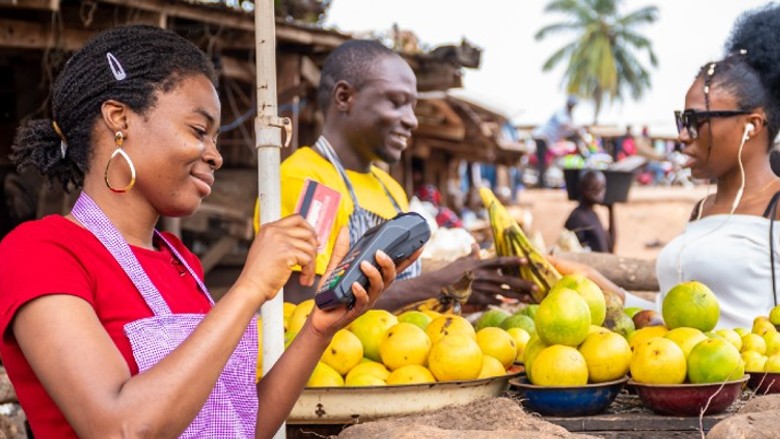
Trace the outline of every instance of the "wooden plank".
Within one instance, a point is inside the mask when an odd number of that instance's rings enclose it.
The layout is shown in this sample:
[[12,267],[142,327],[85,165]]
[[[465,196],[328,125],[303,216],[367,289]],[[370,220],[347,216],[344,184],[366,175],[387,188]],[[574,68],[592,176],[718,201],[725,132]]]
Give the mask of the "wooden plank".
[[41,10],[56,11],[60,10],[60,0],[0,0],[0,8],[11,8],[26,9]]
[[131,9],[136,9],[160,13],[165,13],[170,17],[182,18],[205,23],[215,24],[224,27],[241,29],[249,31],[254,31],[254,19],[252,14],[240,12],[235,12],[200,6],[179,4],[173,4],[167,1],[153,0],[98,0],[98,2],[122,6]]
[[446,140],[459,141],[464,140],[466,132],[465,127],[461,126],[447,125],[436,125],[420,124],[413,134],[418,137],[433,137]]
[[201,258],[201,263],[204,273],[208,273],[213,267],[217,265],[222,258],[229,252],[231,251],[238,241],[236,238],[226,235],[219,239]]
[[315,87],[319,87],[321,73],[319,68],[311,58],[307,56],[302,56],[301,60],[300,71],[300,75],[303,80]]
[[[572,432],[591,432],[600,431],[623,432],[699,432],[699,417],[682,417],[664,416],[652,414],[626,413],[624,414],[610,414],[567,418],[563,417],[543,417],[547,421],[561,426]],[[705,431],[709,430],[717,423],[732,415],[730,412],[716,415],[702,417],[702,425]]]
[[221,58],[222,66],[222,73],[226,76],[243,82],[249,84],[254,84],[256,78],[253,67],[249,62],[232,57],[223,55]]
[[[97,0],[102,3],[112,4],[129,8],[164,13],[169,17],[181,18],[211,24],[226,28],[238,29],[254,33],[254,15],[240,11],[223,10],[216,8],[195,5],[173,4],[167,1],[155,0]],[[325,31],[317,29],[303,29],[288,25],[280,20],[276,20],[276,36],[277,42],[291,42],[306,45],[317,45],[334,48],[351,37],[331,31]]]
[[55,39],[50,23],[40,23],[0,18],[0,47],[7,47],[29,49],[39,49],[56,47],[71,51],[82,47],[88,39],[92,36],[93,32],[84,30],[64,29],[60,32],[59,38]]

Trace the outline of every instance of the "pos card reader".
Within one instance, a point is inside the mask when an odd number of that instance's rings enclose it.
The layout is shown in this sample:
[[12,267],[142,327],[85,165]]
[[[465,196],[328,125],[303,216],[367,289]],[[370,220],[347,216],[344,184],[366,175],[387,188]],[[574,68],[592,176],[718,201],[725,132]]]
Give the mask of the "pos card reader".
[[322,285],[315,296],[315,302],[320,309],[329,309],[345,304],[351,308],[354,304],[355,298],[352,292],[351,287],[354,282],[360,283],[364,288],[368,288],[368,279],[360,268],[360,264],[364,259],[378,268],[378,264],[375,260],[375,254],[379,249],[386,253],[396,264],[410,256],[427,242],[431,234],[427,221],[418,213],[402,213],[391,219],[368,230],[350,249],[345,257]]

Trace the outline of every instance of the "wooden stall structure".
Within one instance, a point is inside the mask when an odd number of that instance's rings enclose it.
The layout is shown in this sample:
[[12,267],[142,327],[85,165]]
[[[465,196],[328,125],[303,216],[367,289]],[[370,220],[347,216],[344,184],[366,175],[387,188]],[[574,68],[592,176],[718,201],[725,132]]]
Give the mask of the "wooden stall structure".
[[[8,159],[15,127],[28,118],[50,117],[48,95],[54,79],[68,57],[95,33],[117,25],[143,23],[170,29],[189,39],[210,55],[220,74],[218,91],[223,104],[220,148],[225,160],[212,194],[194,216],[183,219],[166,219],[161,226],[181,235],[202,258],[205,270],[209,272],[218,265],[240,266],[252,235],[252,215],[256,193],[256,155],[253,136],[254,94],[254,20],[251,12],[219,2],[188,0],[15,0],[0,2],[0,183],[0,195],[6,202],[0,204],[0,238],[21,221],[68,210],[74,198],[47,187],[39,176],[31,174],[17,175]],[[479,67],[481,50],[464,41],[457,45],[440,46],[426,53],[400,39],[394,44],[416,73],[421,97],[417,113],[422,123],[401,165],[390,170],[411,195],[413,188],[412,157],[427,161],[423,176],[425,181],[442,185],[454,159],[510,162],[520,153],[501,136],[502,116],[445,92],[462,86],[463,69]],[[331,50],[353,36],[305,23],[276,18],[278,101],[281,115],[293,120],[292,146],[281,151],[283,159],[298,146],[312,144],[321,129],[321,117],[316,104],[316,92],[322,63]],[[405,34],[396,30],[395,35],[401,39]]]
[[[424,182],[435,184],[442,193],[442,199],[452,204],[452,194],[448,193],[459,183],[457,171],[462,161],[468,164],[481,163],[495,165],[500,169],[515,166],[521,157],[528,152],[526,144],[517,138],[516,131],[510,122],[510,117],[501,108],[495,108],[461,89],[450,89],[445,91],[421,92],[416,110],[419,126],[414,134],[412,147],[404,159],[404,169],[392,170],[395,177],[402,182],[407,192],[411,194],[417,185]],[[476,185],[480,182],[469,182]]]

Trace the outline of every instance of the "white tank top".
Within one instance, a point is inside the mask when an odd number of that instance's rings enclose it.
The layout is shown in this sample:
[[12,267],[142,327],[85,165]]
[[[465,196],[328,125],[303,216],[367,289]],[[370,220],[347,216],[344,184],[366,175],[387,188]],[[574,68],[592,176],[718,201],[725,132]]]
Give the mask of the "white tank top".
[[[729,328],[742,327],[750,330],[754,318],[761,315],[766,316],[774,305],[769,238],[769,220],[761,216],[736,214],[732,215],[721,214],[710,216],[688,223],[685,231],[666,245],[659,255],[655,266],[660,289],[655,303],[659,311],[664,297],[669,290],[680,282],[695,280],[706,284],[717,296],[720,306],[720,319],[717,328]],[[774,227],[776,277],[780,275],[780,255],[777,242],[780,237],[780,222],[776,221]]]

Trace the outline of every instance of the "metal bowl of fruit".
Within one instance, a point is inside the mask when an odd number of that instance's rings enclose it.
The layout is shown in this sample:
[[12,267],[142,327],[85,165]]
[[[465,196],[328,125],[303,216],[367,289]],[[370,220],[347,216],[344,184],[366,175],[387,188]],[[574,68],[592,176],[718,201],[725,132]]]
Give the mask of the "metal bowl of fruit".
[[389,416],[409,415],[438,409],[451,404],[466,404],[480,398],[501,396],[508,388],[508,381],[521,373],[518,369],[512,368],[503,376],[464,381],[450,381],[420,384],[356,387],[308,387],[304,389],[287,420],[287,424],[342,424],[368,421]]
[[641,401],[646,407],[659,414],[677,416],[698,416],[703,413],[709,415],[723,412],[738,399],[745,384],[749,379],[750,375],[746,375],[739,379],[722,383],[688,384],[653,384],[639,383],[632,379],[626,384],[631,388],[635,389]]
[[545,416],[558,416],[562,417],[585,416],[599,414],[608,408],[614,400],[629,378],[624,377],[617,380],[600,383],[577,386],[556,387],[535,385],[531,384],[526,376],[520,376],[509,381],[511,391],[519,397],[523,406],[527,409]]
[[780,372],[751,372],[748,382],[748,387],[754,390],[756,394],[760,395],[774,393],[780,393]]

